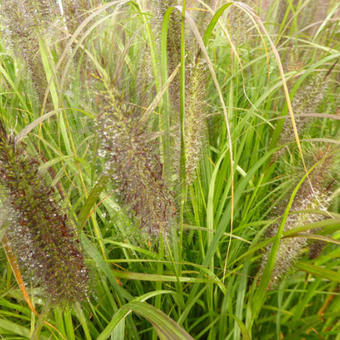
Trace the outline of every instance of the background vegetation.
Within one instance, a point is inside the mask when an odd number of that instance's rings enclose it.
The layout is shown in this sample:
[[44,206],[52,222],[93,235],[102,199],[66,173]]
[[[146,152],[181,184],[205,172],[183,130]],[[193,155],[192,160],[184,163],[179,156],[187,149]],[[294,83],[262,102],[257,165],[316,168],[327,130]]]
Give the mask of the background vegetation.
[[3,246],[0,252],[0,338],[8,339],[235,339],[340,339],[339,258],[340,253],[339,146],[340,142],[339,61],[340,53],[339,1],[253,1],[237,2],[215,1],[94,1],[1,0],[0,66],[0,236]]

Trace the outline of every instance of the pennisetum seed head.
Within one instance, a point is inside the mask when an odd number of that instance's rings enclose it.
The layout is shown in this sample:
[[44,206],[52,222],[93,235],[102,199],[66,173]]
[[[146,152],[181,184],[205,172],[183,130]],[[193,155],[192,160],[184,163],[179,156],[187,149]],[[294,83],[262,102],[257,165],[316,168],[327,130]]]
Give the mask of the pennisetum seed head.
[[206,119],[208,114],[207,99],[207,88],[203,85],[207,83],[208,76],[207,67],[202,59],[200,57],[190,68],[188,74],[186,98],[185,124],[184,139],[184,143],[186,158],[186,173],[187,183],[191,184],[195,178],[195,172],[201,156],[206,137]]
[[93,8],[100,3],[98,0],[91,1],[85,0],[67,0],[63,2],[63,7],[65,18],[66,24],[70,34],[73,34],[78,27],[85,18],[88,11]]
[[138,119],[131,114],[128,107],[124,104],[123,100],[116,95],[114,102],[109,98],[103,98],[103,102],[102,109],[104,111],[99,117],[97,121],[97,128],[99,133],[100,145],[98,153],[100,157],[104,157],[106,162],[105,171],[112,179],[117,188],[118,193],[121,203],[131,211],[132,211],[135,219],[139,222],[141,230],[152,236],[158,237],[161,234],[167,237],[175,217],[175,206],[172,192],[169,190],[162,176],[162,165],[157,154],[158,147],[154,142],[150,142],[147,133],[138,127]]
[[[330,174],[334,161],[334,155],[323,149],[313,149],[313,155],[309,160],[310,163],[315,163],[322,161],[309,176],[301,186],[293,202],[291,209],[291,213],[288,217],[284,227],[284,231],[288,231],[307,224],[317,222],[322,220],[326,217],[318,213],[312,211],[327,211],[330,204],[330,191],[329,193]],[[276,260],[271,279],[269,283],[269,287],[275,286],[280,280],[293,266],[301,254],[303,248],[307,246],[307,238],[301,237],[290,237],[281,239],[279,247],[276,256]],[[270,245],[263,256],[260,271],[262,274],[272,248]],[[311,247],[311,258],[317,256],[322,249],[318,243]],[[275,236],[279,227],[278,223],[269,230],[268,237]]]
[[[198,45],[194,36],[190,29],[185,26],[185,45],[186,53],[185,62],[186,66],[185,79],[186,86],[185,91],[184,137],[184,145],[181,145],[180,99],[180,75],[178,74],[169,86],[169,91],[171,104],[170,123],[172,127],[172,147],[174,151],[172,158],[172,178],[179,178],[181,148],[184,147],[186,160],[185,165],[187,184],[191,184],[195,178],[195,171],[202,152],[202,147],[205,140],[207,108],[206,101],[207,93],[206,84],[208,77],[208,70],[203,59],[200,56]],[[181,16],[178,11],[174,11],[171,15],[169,22],[167,44],[168,74],[171,74],[181,61],[181,45],[180,41],[181,33]],[[177,1],[173,0],[166,1],[156,1],[155,5],[156,18],[161,26],[165,12],[169,7],[177,5]],[[207,24],[208,14],[203,10],[189,12],[196,20],[199,30],[203,32]],[[186,6],[191,6],[195,7],[199,6],[198,2],[191,1]],[[211,0],[206,3],[211,6]]]
[[[309,78],[307,82],[298,90],[294,97],[292,101],[292,105],[294,110],[295,117],[295,121],[298,131],[302,131],[310,120],[310,118],[300,115],[305,114],[310,114],[316,112],[318,107],[324,99],[324,95],[327,89],[329,83],[328,79],[325,79],[325,74],[319,73]],[[289,119],[286,119],[284,127],[281,134],[280,139],[282,143],[288,143],[291,139],[291,123]]]
[[24,62],[33,86],[40,100],[42,101],[47,83],[39,50],[39,39],[53,31],[53,24],[58,15],[57,5],[55,1],[45,0],[4,0],[0,2],[0,17],[3,23],[2,28],[7,39],[8,45],[12,48],[16,55],[22,58]]
[[0,123],[0,187],[6,198],[8,205],[9,222],[6,231],[9,243],[15,254],[20,268],[24,273],[27,279],[31,278],[33,285],[41,287],[46,297],[54,303],[68,303],[85,298],[88,292],[88,272],[85,266],[81,248],[75,232],[71,227],[67,217],[58,203],[55,196],[54,188],[48,185],[38,172],[39,163],[27,155],[21,146],[16,144],[8,138],[1,122]]

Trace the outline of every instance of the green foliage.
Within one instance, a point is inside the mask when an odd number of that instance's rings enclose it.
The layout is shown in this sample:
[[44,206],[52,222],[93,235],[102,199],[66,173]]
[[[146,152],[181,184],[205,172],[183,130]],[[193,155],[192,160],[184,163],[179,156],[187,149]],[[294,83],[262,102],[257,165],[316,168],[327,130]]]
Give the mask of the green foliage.
[[[0,251],[0,339],[193,339],[337,339],[339,331],[339,260],[340,256],[339,143],[340,134],[339,113],[339,5],[337,1],[304,1],[136,1],[120,0],[15,1],[1,1],[0,74],[0,225],[0,237],[4,246]],[[24,285],[20,282],[19,269],[23,273]],[[10,246],[16,259],[9,255]],[[49,310],[49,300],[55,307]]]

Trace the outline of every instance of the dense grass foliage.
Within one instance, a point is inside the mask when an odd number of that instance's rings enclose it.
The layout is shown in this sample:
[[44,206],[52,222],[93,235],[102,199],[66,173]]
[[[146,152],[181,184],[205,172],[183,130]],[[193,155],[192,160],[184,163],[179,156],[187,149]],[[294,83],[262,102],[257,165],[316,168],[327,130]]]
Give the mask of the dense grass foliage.
[[0,339],[234,339],[340,339],[339,257],[340,194],[340,64],[339,1],[175,1],[2,0],[0,4],[0,240]]

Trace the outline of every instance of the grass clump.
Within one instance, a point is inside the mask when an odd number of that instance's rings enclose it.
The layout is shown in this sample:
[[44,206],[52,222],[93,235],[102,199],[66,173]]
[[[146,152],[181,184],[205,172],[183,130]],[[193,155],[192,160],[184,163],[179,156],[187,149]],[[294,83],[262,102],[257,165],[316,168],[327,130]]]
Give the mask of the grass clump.
[[[339,131],[339,3],[329,0],[320,12],[316,1],[252,1],[238,2],[216,1],[69,1],[53,2],[3,1],[1,5],[0,73],[0,116],[2,123],[0,137],[0,236],[4,244],[0,252],[0,337],[42,339],[188,339],[338,339],[339,317]],[[90,268],[95,285],[91,291],[87,288]],[[24,40],[14,22],[23,24]],[[48,310],[49,300],[55,303],[53,310]]]

